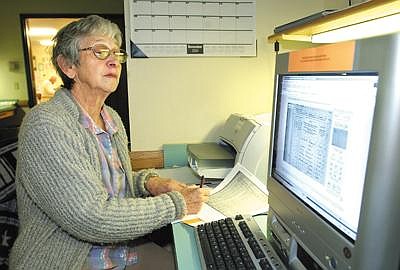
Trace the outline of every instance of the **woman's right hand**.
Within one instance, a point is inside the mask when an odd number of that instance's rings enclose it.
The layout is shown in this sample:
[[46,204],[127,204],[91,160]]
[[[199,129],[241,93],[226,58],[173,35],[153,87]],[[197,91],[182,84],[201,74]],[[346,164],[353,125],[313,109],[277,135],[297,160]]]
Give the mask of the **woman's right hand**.
[[185,200],[187,208],[187,214],[195,214],[199,212],[201,208],[202,204],[202,203],[207,201],[209,196],[209,189],[207,188],[201,188],[197,186],[193,185],[183,188],[180,192],[183,196]]

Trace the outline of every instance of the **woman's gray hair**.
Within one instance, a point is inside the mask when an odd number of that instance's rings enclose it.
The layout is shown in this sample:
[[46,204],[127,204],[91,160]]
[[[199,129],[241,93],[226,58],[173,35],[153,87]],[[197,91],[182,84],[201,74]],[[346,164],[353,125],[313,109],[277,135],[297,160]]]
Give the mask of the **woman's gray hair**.
[[52,62],[63,82],[65,88],[71,89],[74,81],[64,74],[57,63],[58,56],[61,55],[65,60],[69,64],[79,65],[79,56],[80,42],[83,38],[94,35],[106,36],[114,39],[118,46],[121,46],[122,42],[122,35],[118,26],[114,23],[97,15],[90,15],[86,17],[70,23],[59,30],[53,39],[54,43],[52,53]]

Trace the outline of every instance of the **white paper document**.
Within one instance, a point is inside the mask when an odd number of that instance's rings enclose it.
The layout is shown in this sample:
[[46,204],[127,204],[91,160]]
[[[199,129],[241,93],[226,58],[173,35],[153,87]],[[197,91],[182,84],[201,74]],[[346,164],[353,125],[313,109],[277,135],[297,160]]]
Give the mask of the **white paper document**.
[[235,166],[220,184],[211,191],[208,202],[204,204],[200,212],[195,215],[189,215],[176,222],[181,222],[194,226],[203,223],[213,221],[227,217],[231,217],[237,214],[245,214],[254,215],[264,213],[268,211],[268,192],[265,185],[240,164],[236,164]]

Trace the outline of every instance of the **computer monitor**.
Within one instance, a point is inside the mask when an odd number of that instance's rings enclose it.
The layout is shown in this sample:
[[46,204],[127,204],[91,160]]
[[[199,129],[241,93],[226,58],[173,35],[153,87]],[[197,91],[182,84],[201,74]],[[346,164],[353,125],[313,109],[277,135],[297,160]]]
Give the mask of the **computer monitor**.
[[[305,71],[289,72],[288,52],[277,56],[273,117],[267,187],[269,192],[269,208],[267,230],[268,240],[289,269],[349,269],[353,270],[380,269],[390,269],[399,270],[400,244],[398,240],[400,216],[398,208],[400,204],[400,165],[400,68],[400,33],[392,36],[360,41],[356,42],[353,71],[329,71],[325,72]],[[383,51],[374,56],[377,48]]]
[[378,79],[377,73],[338,73],[318,74],[306,73],[280,75],[278,81],[278,96],[274,151],[272,173],[277,180],[316,213],[336,228],[344,236],[355,242],[367,161]]

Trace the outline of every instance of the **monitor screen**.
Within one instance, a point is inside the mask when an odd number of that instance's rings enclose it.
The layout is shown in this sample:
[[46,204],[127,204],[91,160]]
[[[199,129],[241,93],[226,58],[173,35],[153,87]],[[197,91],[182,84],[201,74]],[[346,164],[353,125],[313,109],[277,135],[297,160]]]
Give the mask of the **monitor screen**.
[[278,75],[277,82],[276,113],[272,161],[272,176],[316,213],[335,227],[339,232],[352,241],[356,239],[369,147],[377,90],[378,74],[370,72],[353,72],[351,73],[326,73],[284,74]]

